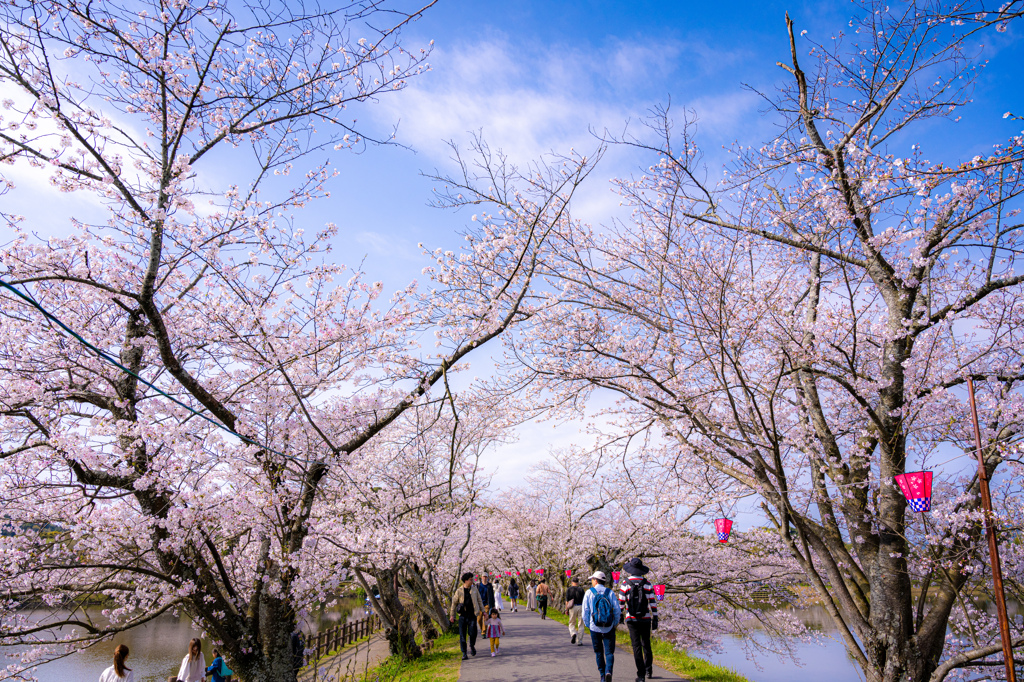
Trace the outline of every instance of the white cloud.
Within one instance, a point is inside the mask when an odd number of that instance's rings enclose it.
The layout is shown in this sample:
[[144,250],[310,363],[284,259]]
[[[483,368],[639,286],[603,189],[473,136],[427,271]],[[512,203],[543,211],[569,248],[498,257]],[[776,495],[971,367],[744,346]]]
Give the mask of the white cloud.
[[[620,42],[608,49],[579,50],[549,46],[532,51],[512,47],[506,39],[499,37],[437,49],[432,56],[433,71],[411,82],[406,90],[381,100],[376,114],[386,121],[400,120],[398,138],[428,158],[427,165],[445,167],[451,155],[449,139],[464,148],[478,130],[492,149],[503,151],[514,164],[527,164],[549,153],[590,152],[601,144],[595,134],[620,136],[628,121],[633,134],[643,135],[636,121],[672,95],[677,107],[695,108],[700,124],[700,140],[714,150],[740,136],[747,138],[758,104],[758,96],[735,85],[722,91],[720,82],[712,84],[716,92],[698,91],[694,83],[709,87],[699,74],[717,71],[724,62],[735,61],[736,54],[717,52],[704,44]],[[618,199],[601,179],[632,174],[641,161],[636,153],[615,149],[575,201],[574,215],[590,222],[604,222],[617,207]],[[670,83],[687,91],[669,93]],[[668,77],[677,71],[686,82]]]

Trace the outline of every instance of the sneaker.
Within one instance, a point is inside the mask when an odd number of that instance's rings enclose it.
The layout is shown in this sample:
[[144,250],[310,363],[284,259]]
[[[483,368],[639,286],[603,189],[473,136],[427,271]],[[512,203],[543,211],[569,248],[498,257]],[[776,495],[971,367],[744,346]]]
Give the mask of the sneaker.
[[469,657],[464,653],[462,656],[462,660],[464,661],[468,660]]
[[477,654],[475,647],[470,650],[471,655],[475,657]]
[[646,670],[646,677],[649,679],[654,679],[653,668],[652,666],[648,666]]
[[605,675],[604,682],[612,682],[612,673],[608,671]]
[[571,644],[575,644],[577,640],[577,635],[573,634],[571,637]]
[[491,657],[495,657],[496,653],[495,652],[491,652]]

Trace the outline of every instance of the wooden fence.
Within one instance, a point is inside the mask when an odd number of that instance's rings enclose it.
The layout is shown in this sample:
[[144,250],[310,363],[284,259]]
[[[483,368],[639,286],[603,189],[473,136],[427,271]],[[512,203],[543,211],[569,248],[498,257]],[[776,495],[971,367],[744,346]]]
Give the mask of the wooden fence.
[[310,651],[306,656],[305,664],[314,663],[326,655],[371,634],[381,628],[381,621],[378,615],[374,614],[356,621],[343,623],[328,630],[319,632],[307,640],[306,648]]

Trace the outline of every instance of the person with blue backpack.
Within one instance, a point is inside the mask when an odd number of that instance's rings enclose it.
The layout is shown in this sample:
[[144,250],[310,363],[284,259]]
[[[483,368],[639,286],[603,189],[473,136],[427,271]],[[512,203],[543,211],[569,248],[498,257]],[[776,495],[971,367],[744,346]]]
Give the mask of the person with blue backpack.
[[601,682],[611,682],[613,673],[616,628],[619,623],[621,611],[618,599],[612,590],[606,585],[607,578],[603,571],[597,571],[589,577],[592,585],[584,597],[582,618],[584,626],[589,627]]

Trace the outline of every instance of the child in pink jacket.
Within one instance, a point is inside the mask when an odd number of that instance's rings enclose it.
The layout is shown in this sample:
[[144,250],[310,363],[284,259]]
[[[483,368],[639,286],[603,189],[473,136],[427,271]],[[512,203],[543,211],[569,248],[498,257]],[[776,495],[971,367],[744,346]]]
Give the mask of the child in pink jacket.
[[490,639],[491,655],[493,657],[500,653],[499,638],[505,634],[499,612],[496,608],[492,608],[490,612],[490,616],[485,625],[486,636]]

